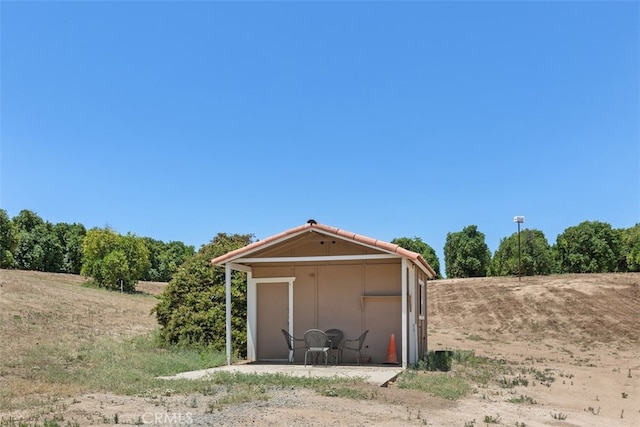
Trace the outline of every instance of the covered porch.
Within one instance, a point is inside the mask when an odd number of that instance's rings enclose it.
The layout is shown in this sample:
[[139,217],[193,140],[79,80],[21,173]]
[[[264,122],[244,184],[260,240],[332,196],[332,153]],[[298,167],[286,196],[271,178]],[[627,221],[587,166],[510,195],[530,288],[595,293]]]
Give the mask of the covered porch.
[[[308,329],[339,329],[346,339],[354,339],[369,330],[362,350],[373,365],[388,362],[391,336],[398,351],[397,362],[403,367],[416,362],[426,351],[426,281],[436,274],[420,255],[388,243],[310,221],[305,224],[211,260],[216,265],[226,265],[227,330],[227,363],[231,364],[231,270],[239,270],[247,273],[247,360],[252,361],[288,363],[289,351],[282,329],[296,338],[302,338]],[[357,351],[343,351],[344,364],[356,364]],[[293,363],[303,363],[305,350],[295,351]]]

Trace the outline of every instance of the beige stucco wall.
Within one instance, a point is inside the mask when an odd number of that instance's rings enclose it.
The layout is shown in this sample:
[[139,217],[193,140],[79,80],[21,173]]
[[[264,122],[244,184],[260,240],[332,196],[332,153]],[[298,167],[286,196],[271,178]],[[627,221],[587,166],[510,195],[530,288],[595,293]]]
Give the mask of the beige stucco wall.
[[[287,360],[287,347],[280,329],[289,329],[289,283],[260,283],[260,278],[286,278],[295,277],[293,284],[293,328],[294,336],[301,338],[306,330],[313,328],[325,329],[336,328],[343,330],[346,338],[354,339],[366,330],[370,331],[365,344],[365,353],[372,357],[372,363],[385,363],[390,337],[394,333],[397,361],[402,362],[402,302],[401,297],[402,261],[398,258],[374,260],[280,263],[252,263],[252,280],[256,282],[256,324],[254,328],[257,360]],[[251,254],[251,258],[276,257],[294,257],[383,254],[380,250],[313,232],[303,234]],[[410,296],[407,302],[407,312],[410,317],[407,322],[409,353],[409,363],[425,355],[427,334],[426,311],[423,320],[419,318],[421,296],[425,312],[427,275],[408,260],[405,275]],[[355,361],[355,352],[345,352],[345,362],[351,363]],[[296,351],[296,363],[304,360],[304,351]],[[418,280],[423,280],[425,285],[421,295]]]
[[[332,328],[342,329],[346,338],[354,339],[365,330],[370,330],[365,344],[367,354],[371,356],[374,363],[381,363],[386,360],[390,334],[395,334],[397,356],[399,361],[402,342],[401,336],[400,275],[400,260],[386,260],[385,262],[323,263],[282,266],[254,266],[253,277],[259,282],[260,277],[296,277],[293,287],[294,312],[294,336],[301,338],[306,330],[316,328],[324,330]],[[280,329],[288,329],[288,287],[284,284],[258,283],[257,324],[257,360],[286,359],[287,355],[286,345]],[[355,362],[355,352],[345,352],[345,362]],[[296,361],[303,361],[303,352],[297,352]]]

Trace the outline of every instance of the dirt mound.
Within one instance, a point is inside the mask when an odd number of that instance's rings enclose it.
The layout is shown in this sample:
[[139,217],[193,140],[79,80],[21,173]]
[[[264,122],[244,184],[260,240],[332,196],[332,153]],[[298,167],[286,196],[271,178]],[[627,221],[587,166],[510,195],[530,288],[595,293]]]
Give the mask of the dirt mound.
[[582,274],[524,277],[519,282],[517,277],[494,278],[449,279],[430,282],[428,289],[429,329],[455,329],[468,334],[476,334],[483,337],[541,341],[552,338],[579,344],[598,342],[602,343],[635,344],[640,343],[640,273],[622,273],[618,274]]

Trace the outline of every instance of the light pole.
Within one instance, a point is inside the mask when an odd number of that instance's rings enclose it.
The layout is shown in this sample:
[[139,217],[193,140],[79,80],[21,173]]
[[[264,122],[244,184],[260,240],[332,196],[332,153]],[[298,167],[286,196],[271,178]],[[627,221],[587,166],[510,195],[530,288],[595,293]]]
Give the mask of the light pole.
[[518,231],[518,273],[519,283],[521,280],[521,250],[520,229],[520,224],[524,223],[524,216],[515,216],[513,221],[517,223]]

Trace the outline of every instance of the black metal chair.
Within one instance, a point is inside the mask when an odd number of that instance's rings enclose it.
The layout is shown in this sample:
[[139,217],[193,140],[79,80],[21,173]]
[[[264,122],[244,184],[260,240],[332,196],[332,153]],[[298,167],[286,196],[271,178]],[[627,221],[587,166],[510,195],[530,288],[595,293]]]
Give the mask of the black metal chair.
[[349,350],[354,351],[358,353],[357,362],[360,366],[363,356],[362,351],[364,342],[369,331],[370,330],[366,330],[365,332],[361,334],[358,338],[354,339],[346,339],[342,341],[340,349],[338,353],[340,358],[340,363],[342,360],[342,354],[344,350]]
[[330,348],[327,344],[328,344],[328,338],[326,333],[321,330],[317,329],[311,329],[304,333],[304,339],[307,349],[305,353],[305,367],[307,364],[307,357],[310,353],[313,357],[314,353],[316,354],[323,353],[325,358],[325,366],[327,365],[328,355]]
[[344,335],[343,331],[339,329],[329,329],[325,331],[330,342],[330,352],[334,361],[335,362],[339,361],[340,357],[340,348]]
[[[295,355],[295,350],[302,349],[306,348],[305,339],[295,338],[285,330],[281,329],[287,343],[289,354],[288,359],[289,363],[293,363]],[[301,344],[295,344],[299,342]]]

